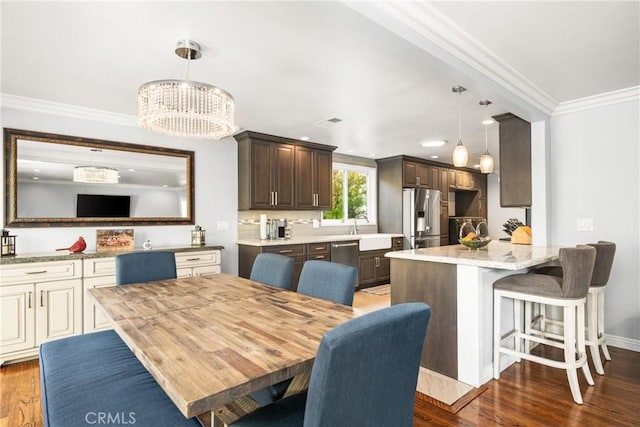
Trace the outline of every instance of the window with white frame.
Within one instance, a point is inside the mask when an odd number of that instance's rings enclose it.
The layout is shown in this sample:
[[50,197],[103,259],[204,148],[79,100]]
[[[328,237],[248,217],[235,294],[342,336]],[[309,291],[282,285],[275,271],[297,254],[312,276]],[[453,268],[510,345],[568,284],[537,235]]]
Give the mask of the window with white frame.
[[332,225],[340,225],[352,223],[354,219],[366,218],[369,223],[375,223],[377,215],[376,190],[376,168],[342,163],[333,163],[332,187],[333,185],[332,209],[323,213],[323,224]]

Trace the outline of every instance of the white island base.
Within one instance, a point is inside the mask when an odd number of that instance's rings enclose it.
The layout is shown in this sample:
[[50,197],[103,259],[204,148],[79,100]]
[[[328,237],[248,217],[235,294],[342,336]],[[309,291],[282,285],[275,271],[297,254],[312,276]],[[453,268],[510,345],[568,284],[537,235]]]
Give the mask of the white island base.
[[[498,279],[508,275],[526,272],[529,268],[557,260],[558,248],[521,245],[493,241],[484,249],[470,251],[461,245],[456,245],[386,253],[391,260],[391,304],[420,301],[430,304],[432,312],[420,366],[475,387],[480,387],[493,377],[492,343],[493,319],[493,283]],[[513,328],[512,305],[504,303],[502,307],[503,333]],[[503,370],[515,360],[504,357],[501,364]]]

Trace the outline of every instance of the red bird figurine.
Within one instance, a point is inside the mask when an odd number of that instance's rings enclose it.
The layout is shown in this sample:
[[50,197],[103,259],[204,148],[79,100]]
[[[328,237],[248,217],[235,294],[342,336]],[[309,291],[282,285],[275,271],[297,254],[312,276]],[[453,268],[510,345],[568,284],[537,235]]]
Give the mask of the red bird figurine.
[[70,251],[72,253],[79,253],[83,252],[86,248],[86,243],[83,237],[81,235],[75,243],[74,241],[74,244],[67,248],[62,248],[56,249],[57,251],[66,250]]

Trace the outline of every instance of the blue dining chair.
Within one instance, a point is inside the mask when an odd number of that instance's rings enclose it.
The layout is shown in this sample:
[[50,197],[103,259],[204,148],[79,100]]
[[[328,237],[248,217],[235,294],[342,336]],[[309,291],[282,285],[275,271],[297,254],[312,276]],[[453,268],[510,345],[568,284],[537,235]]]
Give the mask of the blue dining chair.
[[116,255],[116,285],[124,285],[132,283],[142,283],[160,280],[173,279],[177,278],[175,255],[173,252],[153,251],[155,252],[138,252]]
[[[357,272],[355,268],[341,264],[322,261],[306,261],[303,267],[298,286],[297,291],[303,294],[328,300],[341,304],[351,306],[353,302]],[[263,406],[267,405],[280,399],[284,396],[292,380],[288,379],[252,393],[249,396],[259,404]]]
[[326,333],[322,339],[312,370],[308,392],[295,395],[261,408],[231,424],[235,427],[248,427],[269,426],[273,427],[292,426],[316,427],[323,426],[348,426],[352,427],[387,426],[409,427],[413,425],[414,401],[423,345],[431,310],[425,303],[405,303],[378,310],[347,322]]
[[357,269],[353,267],[337,263],[322,261],[305,261],[300,277],[297,290],[299,293],[332,301],[344,305],[352,306],[357,276]]
[[290,290],[292,274],[295,259],[281,255],[268,253],[261,253],[255,259],[249,279],[273,286]]

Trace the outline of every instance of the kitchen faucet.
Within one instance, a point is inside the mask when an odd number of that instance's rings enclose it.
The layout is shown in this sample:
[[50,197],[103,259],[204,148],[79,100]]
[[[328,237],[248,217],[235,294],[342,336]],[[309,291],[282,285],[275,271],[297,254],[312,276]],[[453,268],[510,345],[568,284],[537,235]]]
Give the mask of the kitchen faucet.
[[360,219],[364,219],[368,222],[367,223],[369,222],[368,217],[364,214],[359,214],[354,218],[352,234],[354,235],[358,235],[359,230],[357,224],[357,220]]

